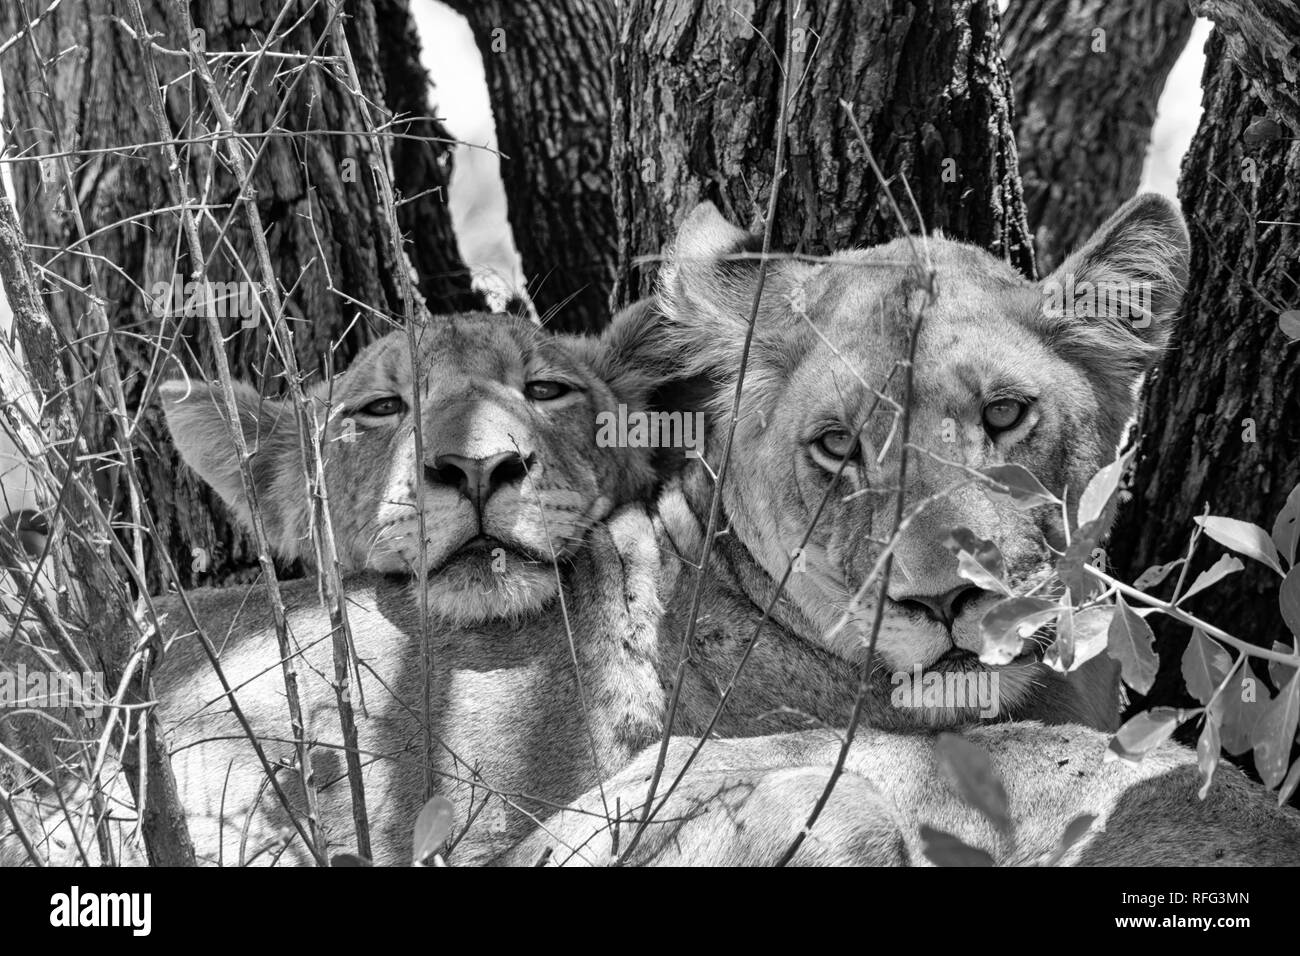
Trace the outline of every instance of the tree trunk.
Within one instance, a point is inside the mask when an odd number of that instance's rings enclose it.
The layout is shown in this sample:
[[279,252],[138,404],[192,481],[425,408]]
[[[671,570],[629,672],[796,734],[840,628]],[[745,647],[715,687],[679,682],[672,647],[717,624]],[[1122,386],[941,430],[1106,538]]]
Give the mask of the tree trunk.
[[454,0],[448,4],[467,18],[483,59],[502,158],[501,169],[516,246],[520,253],[534,307],[552,329],[575,332],[599,330],[609,320],[617,243],[612,194],[612,169],[610,159],[610,68],[614,40],[615,10],[614,0],[550,0],[546,3],[510,3],[499,0]]
[[1187,44],[1195,18],[1185,0],[1013,0],[1003,20],[1003,51],[1015,88],[1015,129],[1026,208],[1039,267],[1045,274],[1056,267],[1071,249],[1081,244],[1103,220],[1137,191],[1159,99],[1170,71]]
[[[147,542],[150,588],[165,582],[155,547],[168,551],[187,584],[223,582],[256,564],[252,542],[230,523],[214,494],[189,474],[173,451],[151,393],[160,379],[212,370],[211,349],[202,316],[178,314],[152,297],[156,289],[182,285],[200,265],[189,261],[178,238],[177,200],[161,148],[131,146],[159,139],[144,105],[148,100],[141,48],[128,29],[130,5],[110,0],[83,0],[48,10],[29,38],[25,35],[1,57],[11,151],[42,155],[76,149],[74,181],[89,242],[81,245],[53,162],[20,162],[13,166],[18,205],[32,249],[50,272],[45,301],[56,330],[68,342],[69,380],[82,382],[105,342],[85,333],[86,292],[105,302],[130,407],[142,409],[135,438],[136,463],[159,533]],[[394,255],[372,175],[357,102],[335,63],[302,65],[328,25],[327,5],[320,5],[258,63],[229,56],[211,61],[240,132],[249,134],[247,154],[268,244],[303,369],[318,369],[326,357],[337,366],[403,314]],[[376,123],[384,123],[385,86],[394,88],[397,104],[420,120],[396,124],[388,132],[442,140],[397,139],[393,154],[398,189],[406,196],[442,189],[402,207],[400,222],[413,234],[421,288],[434,312],[475,306],[443,200],[450,170],[444,129],[429,119],[422,71],[404,0],[347,3],[346,30]],[[166,88],[168,118],[177,138],[201,140],[181,147],[182,161],[209,214],[200,226],[213,282],[259,279],[246,219],[235,203],[238,192],[202,86],[188,72],[188,45],[172,0],[142,0],[145,20],[155,34],[153,56]],[[257,50],[284,10],[283,32],[303,11],[274,0],[193,4],[195,24],[209,53]],[[267,322],[240,313],[228,318],[226,350],[235,374],[279,392],[278,368],[267,366]],[[0,6],[0,36],[16,37],[39,6],[27,1]],[[105,417],[90,430],[91,449],[108,448]],[[87,385],[82,387],[81,405],[102,418]],[[99,263],[97,289],[87,269],[87,252]],[[327,40],[316,55],[334,53]],[[104,489],[121,500],[121,487]]]
[[819,0],[803,4],[793,32],[785,26],[780,0],[742,4],[669,4],[633,0],[620,7],[613,138],[620,267],[616,297],[622,303],[650,292],[656,268],[639,269],[634,257],[658,254],[686,213],[701,200],[713,200],[733,221],[758,229],[771,185],[780,82],[777,54],[792,42],[794,53],[788,167],[773,233],[774,248],[812,254],[882,242],[900,233],[895,218],[864,156],[840,99],[848,101],[884,174],[893,178],[894,195],[915,230],[910,202],[899,181],[906,177],[926,227],[990,247],[1026,273],[1034,272],[1010,119],[1010,83],[1000,56],[996,7],[985,0],[951,0],[906,4]]
[[1196,13],[1212,20],[1224,38],[1228,54],[1251,83],[1254,92],[1277,120],[1294,130],[1300,130],[1300,64],[1294,50],[1300,33],[1300,6],[1292,0],[1195,0]]
[[[1234,56],[1224,31],[1217,27],[1210,40],[1204,83],[1204,118],[1184,162],[1180,196],[1192,235],[1191,278],[1174,344],[1146,385],[1131,503],[1121,511],[1110,549],[1116,567],[1130,580],[1148,566],[1184,555],[1193,518],[1208,506],[1210,513],[1250,521],[1268,529],[1300,476],[1300,379],[1295,370],[1300,345],[1285,333],[1281,315],[1300,306],[1300,121],[1293,112],[1271,112]],[[1245,571],[1193,598],[1189,610],[1241,637],[1266,647],[1287,634],[1278,610],[1278,575],[1247,559]],[[1172,627],[1160,632],[1162,674],[1151,696],[1157,703],[1171,700],[1181,686],[1179,662],[1187,628]],[[1223,553],[1221,547],[1205,539],[1192,572],[1199,570]],[[1285,74],[1278,65],[1276,74],[1256,74],[1256,82],[1285,86]],[[1257,121],[1271,117],[1277,126],[1261,134]],[[1254,56],[1256,67],[1269,61]]]

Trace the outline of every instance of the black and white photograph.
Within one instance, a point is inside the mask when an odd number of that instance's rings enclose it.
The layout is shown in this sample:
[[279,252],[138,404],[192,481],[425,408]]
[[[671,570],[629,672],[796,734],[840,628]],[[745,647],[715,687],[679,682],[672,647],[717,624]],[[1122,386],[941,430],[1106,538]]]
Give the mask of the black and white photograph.
[[[466,876],[393,872],[429,868],[854,868],[878,907],[934,921],[936,893],[1018,897],[1053,927],[1052,898],[1106,939],[1179,928],[1219,941],[1292,924],[1280,869],[1300,862],[1300,3],[1272,0],[0,0],[0,867],[0,891],[33,932],[190,941],[205,898],[222,893],[230,941],[248,920],[299,921],[309,895],[349,893],[358,910],[468,891]],[[1014,869],[998,890],[944,869]],[[333,884],[306,875],[324,868],[386,869]],[[213,883],[216,868],[255,870]]]

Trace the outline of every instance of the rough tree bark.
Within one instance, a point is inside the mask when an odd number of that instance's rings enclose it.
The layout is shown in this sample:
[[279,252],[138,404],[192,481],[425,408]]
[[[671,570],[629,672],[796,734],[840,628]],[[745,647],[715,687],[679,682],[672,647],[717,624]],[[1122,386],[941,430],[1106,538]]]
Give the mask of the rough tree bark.
[[1300,6],[1292,0],[1196,0],[1196,13],[1212,20],[1224,38],[1228,53],[1252,84],[1253,91],[1270,111],[1293,130],[1300,129],[1300,60],[1296,55],[1296,45],[1300,32]]
[[1003,52],[1015,89],[1015,129],[1026,208],[1040,270],[1047,273],[1138,188],[1158,102],[1170,71],[1187,43],[1195,18],[1185,0],[1015,0],[1003,16]]
[[[1183,166],[1179,193],[1192,235],[1191,279],[1174,345],[1146,384],[1131,502],[1122,512],[1110,548],[1113,563],[1130,579],[1149,565],[1183,556],[1194,517],[1208,505],[1211,513],[1250,521],[1269,529],[1300,474],[1300,378],[1295,371],[1300,345],[1284,332],[1283,313],[1300,308],[1300,129],[1300,117],[1280,97],[1260,98],[1258,83],[1271,90],[1287,83],[1282,63],[1251,47],[1247,59],[1237,60],[1230,35],[1218,26],[1210,39],[1204,83],[1204,117]],[[1278,576],[1247,559],[1245,571],[1192,599],[1191,611],[1243,638],[1265,646],[1287,635],[1278,610]],[[1177,669],[1187,629],[1171,628],[1159,633],[1163,671],[1150,699],[1162,703],[1176,698],[1182,683]],[[1295,9],[1289,7],[1284,16],[1261,19],[1259,29],[1291,27],[1286,36],[1297,37]],[[1208,539],[1199,551],[1194,570],[1200,570],[1224,551]]]
[[[167,348],[193,373],[211,369],[211,349],[201,316],[156,318],[149,295],[157,283],[183,282],[196,267],[184,254],[162,149],[129,147],[157,140],[146,114],[140,48],[126,26],[128,6],[114,0],[85,0],[52,8],[26,0],[0,5],[0,38],[14,37],[43,9],[44,18],[1,57],[9,153],[50,155],[59,146],[84,152],[74,159],[76,188],[90,241],[81,245],[50,163],[20,162],[12,166],[20,216],[37,258],[49,271],[46,304],[58,333],[69,343],[70,381],[81,381],[103,342],[85,335],[86,290],[104,298],[130,406],[143,408],[135,440],[137,465],[160,535],[148,543],[151,588],[164,582],[154,548],[165,548],[190,584],[229,580],[235,571],[256,567],[252,541],[231,525],[213,494],[181,467],[150,397],[158,379],[177,375],[178,364],[160,362]],[[357,104],[332,62],[301,69],[301,61],[263,58],[251,79],[242,61],[222,59],[215,68],[233,113],[246,83],[251,93],[237,120],[253,151],[262,150],[253,178],[271,256],[285,296],[300,366],[315,370],[327,353],[338,366],[402,310],[393,257],[367,161]],[[393,153],[398,187],[405,196],[441,189],[401,207],[401,225],[414,236],[414,260],[432,311],[479,306],[456,248],[444,200],[449,174],[448,143],[399,139]],[[346,28],[366,95],[381,112],[390,88],[396,107],[417,117],[388,130],[399,135],[446,137],[425,106],[425,82],[405,0],[348,2]],[[181,149],[192,182],[207,189],[213,208],[203,226],[205,247],[215,251],[207,273],[214,282],[256,279],[246,219],[234,209],[237,190],[221,145],[210,140]],[[169,120],[180,138],[210,136],[215,127],[201,87],[187,72],[186,48],[173,0],[142,0],[145,19],[156,36],[154,55],[167,89]],[[209,51],[257,50],[284,9],[283,30],[306,10],[274,0],[193,4],[194,20]],[[225,347],[236,375],[261,382],[271,394],[281,387],[267,363],[266,324],[247,329],[234,317]],[[327,25],[329,5],[323,4],[272,48],[272,54],[312,52]],[[86,254],[100,262],[100,290],[90,290]],[[104,420],[91,430],[91,448],[104,448],[109,427]],[[42,71],[56,95],[44,97]],[[219,244],[220,225],[231,222]],[[316,53],[331,55],[328,41]]]
[[1011,127],[1010,83],[1000,56],[996,5],[984,0],[948,0],[903,4],[819,0],[803,3],[793,32],[785,28],[780,0],[733,4],[670,4],[633,0],[621,6],[614,86],[615,108],[613,140],[620,269],[616,295],[621,303],[650,292],[655,268],[637,268],[634,257],[658,254],[686,213],[699,201],[711,198],[733,221],[758,229],[771,180],[780,77],[776,53],[793,42],[795,78],[801,77],[790,108],[789,165],[775,224],[774,248],[813,254],[883,241],[897,234],[897,225],[839,102],[847,99],[884,173],[895,178],[895,195],[910,218],[910,205],[897,180],[907,177],[927,227],[990,247],[1027,273],[1034,272]]
[[575,332],[599,330],[608,320],[617,249],[610,156],[610,68],[614,41],[615,7],[613,0],[555,0],[532,4],[509,3],[502,0],[452,0],[447,4],[467,18],[483,59],[502,158],[501,169],[516,246],[520,253],[533,305],[551,328]]

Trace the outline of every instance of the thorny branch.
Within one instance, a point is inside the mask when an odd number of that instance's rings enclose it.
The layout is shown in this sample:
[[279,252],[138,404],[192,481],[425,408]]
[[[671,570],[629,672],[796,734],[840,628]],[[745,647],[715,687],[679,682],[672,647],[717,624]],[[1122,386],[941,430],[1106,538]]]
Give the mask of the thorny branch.
[[[291,651],[286,614],[252,471],[250,450],[244,434],[211,286],[206,277],[206,258],[195,217],[188,208],[190,197],[188,177],[174,147],[165,148],[173,184],[182,207],[181,218],[182,228],[197,279],[202,285],[206,319],[232,443],[235,447],[244,495],[247,502],[281,658],[288,707],[295,743],[296,757],[306,796],[307,832],[303,832],[289,801],[272,774],[272,784],[309,850],[319,865],[326,865],[323,835],[320,831],[310,757],[309,733],[300,701],[298,672]],[[139,0],[131,0],[131,10],[140,39],[141,52],[149,93],[147,106],[161,140],[171,140],[171,133],[157,69],[147,39],[150,35]]]

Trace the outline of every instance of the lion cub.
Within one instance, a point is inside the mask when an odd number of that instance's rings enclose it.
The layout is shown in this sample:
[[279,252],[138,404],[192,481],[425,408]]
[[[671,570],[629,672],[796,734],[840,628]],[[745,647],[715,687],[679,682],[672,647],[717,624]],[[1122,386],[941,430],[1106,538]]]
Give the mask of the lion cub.
[[[657,556],[647,518],[638,509],[614,510],[647,494],[654,476],[645,450],[595,447],[595,415],[639,399],[633,382],[596,343],[561,340],[509,316],[461,315],[422,329],[414,369],[404,333],[393,333],[366,349],[345,374],[313,393],[327,408],[324,469],[335,536],[347,571],[348,612],[360,675],[350,695],[357,714],[375,862],[409,861],[412,828],[424,798],[425,763],[433,769],[433,789],[453,801],[460,840],[451,857],[460,864],[487,861],[559,804],[613,773],[658,730],[661,693],[653,662]],[[168,608],[174,638],[160,680],[177,774],[196,840],[207,855],[232,863],[278,855],[307,860],[300,841],[280,841],[287,823],[233,717],[177,603]],[[270,612],[263,590],[202,590],[189,595],[242,706],[273,756],[288,761],[293,752]],[[355,847],[352,810],[334,692],[330,620],[310,579],[283,586],[313,739],[313,773],[331,851]],[[240,387],[240,399],[268,530],[281,557],[308,549],[309,507],[292,409]],[[163,392],[167,422],[184,459],[242,517],[248,517],[233,450],[210,388],[171,384]],[[418,481],[422,483],[428,579],[418,581]],[[424,461],[415,461],[414,418],[420,419]],[[424,654],[431,663],[427,706],[421,668]],[[421,600],[427,602],[430,629],[421,637]],[[284,774],[300,791],[296,768]],[[416,375],[420,404],[411,407]]]
[[[393,333],[368,347],[345,373],[311,393],[325,426],[322,446],[333,527],[342,562],[358,676],[352,688],[375,862],[410,862],[412,829],[423,802],[426,762],[433,776],[433,791],[449,797],[456,810],[454,863],[488,861],[548,812],[614,772],[657,732],[662,697],[653,663],[657,554],[648,519],[637,508],[615,509],[648,493],[654,475],[644,450],[595,447],[594,415],[637,398],[634,384],[595,343],[558,339],[510,316],[457,315],[420,330],[418,361],[413,368],[405,333]],[[197,847],[206,860],[230,863],[309,861],[230,710],[179,599],[164,602],[169,649],[158,682],[177,778]],[[301,809],[302,791],[267,593],[257,587],[190,591],[188,600],[219,656],[236,698]],[[334,685],[330,619],[312,579],[282,584],[311,739],[312,772],[329,853],[357,848]],[[310,512],[293,409],[240,384],[238,398],[268,535],[281,558],[310,552]],[[186,463],[246,522],[249,518],[234,451],[213,388],[176,382],[162,388],[167,424]],[[418,481],[422,483],[428,578],[418,581]],[[414,420],[421,420],[423,461],[415,460]],[[431,669],[426,705],[421,659],[427,654]],[[422,600],[427,601],[429,629],[420,631]]]

